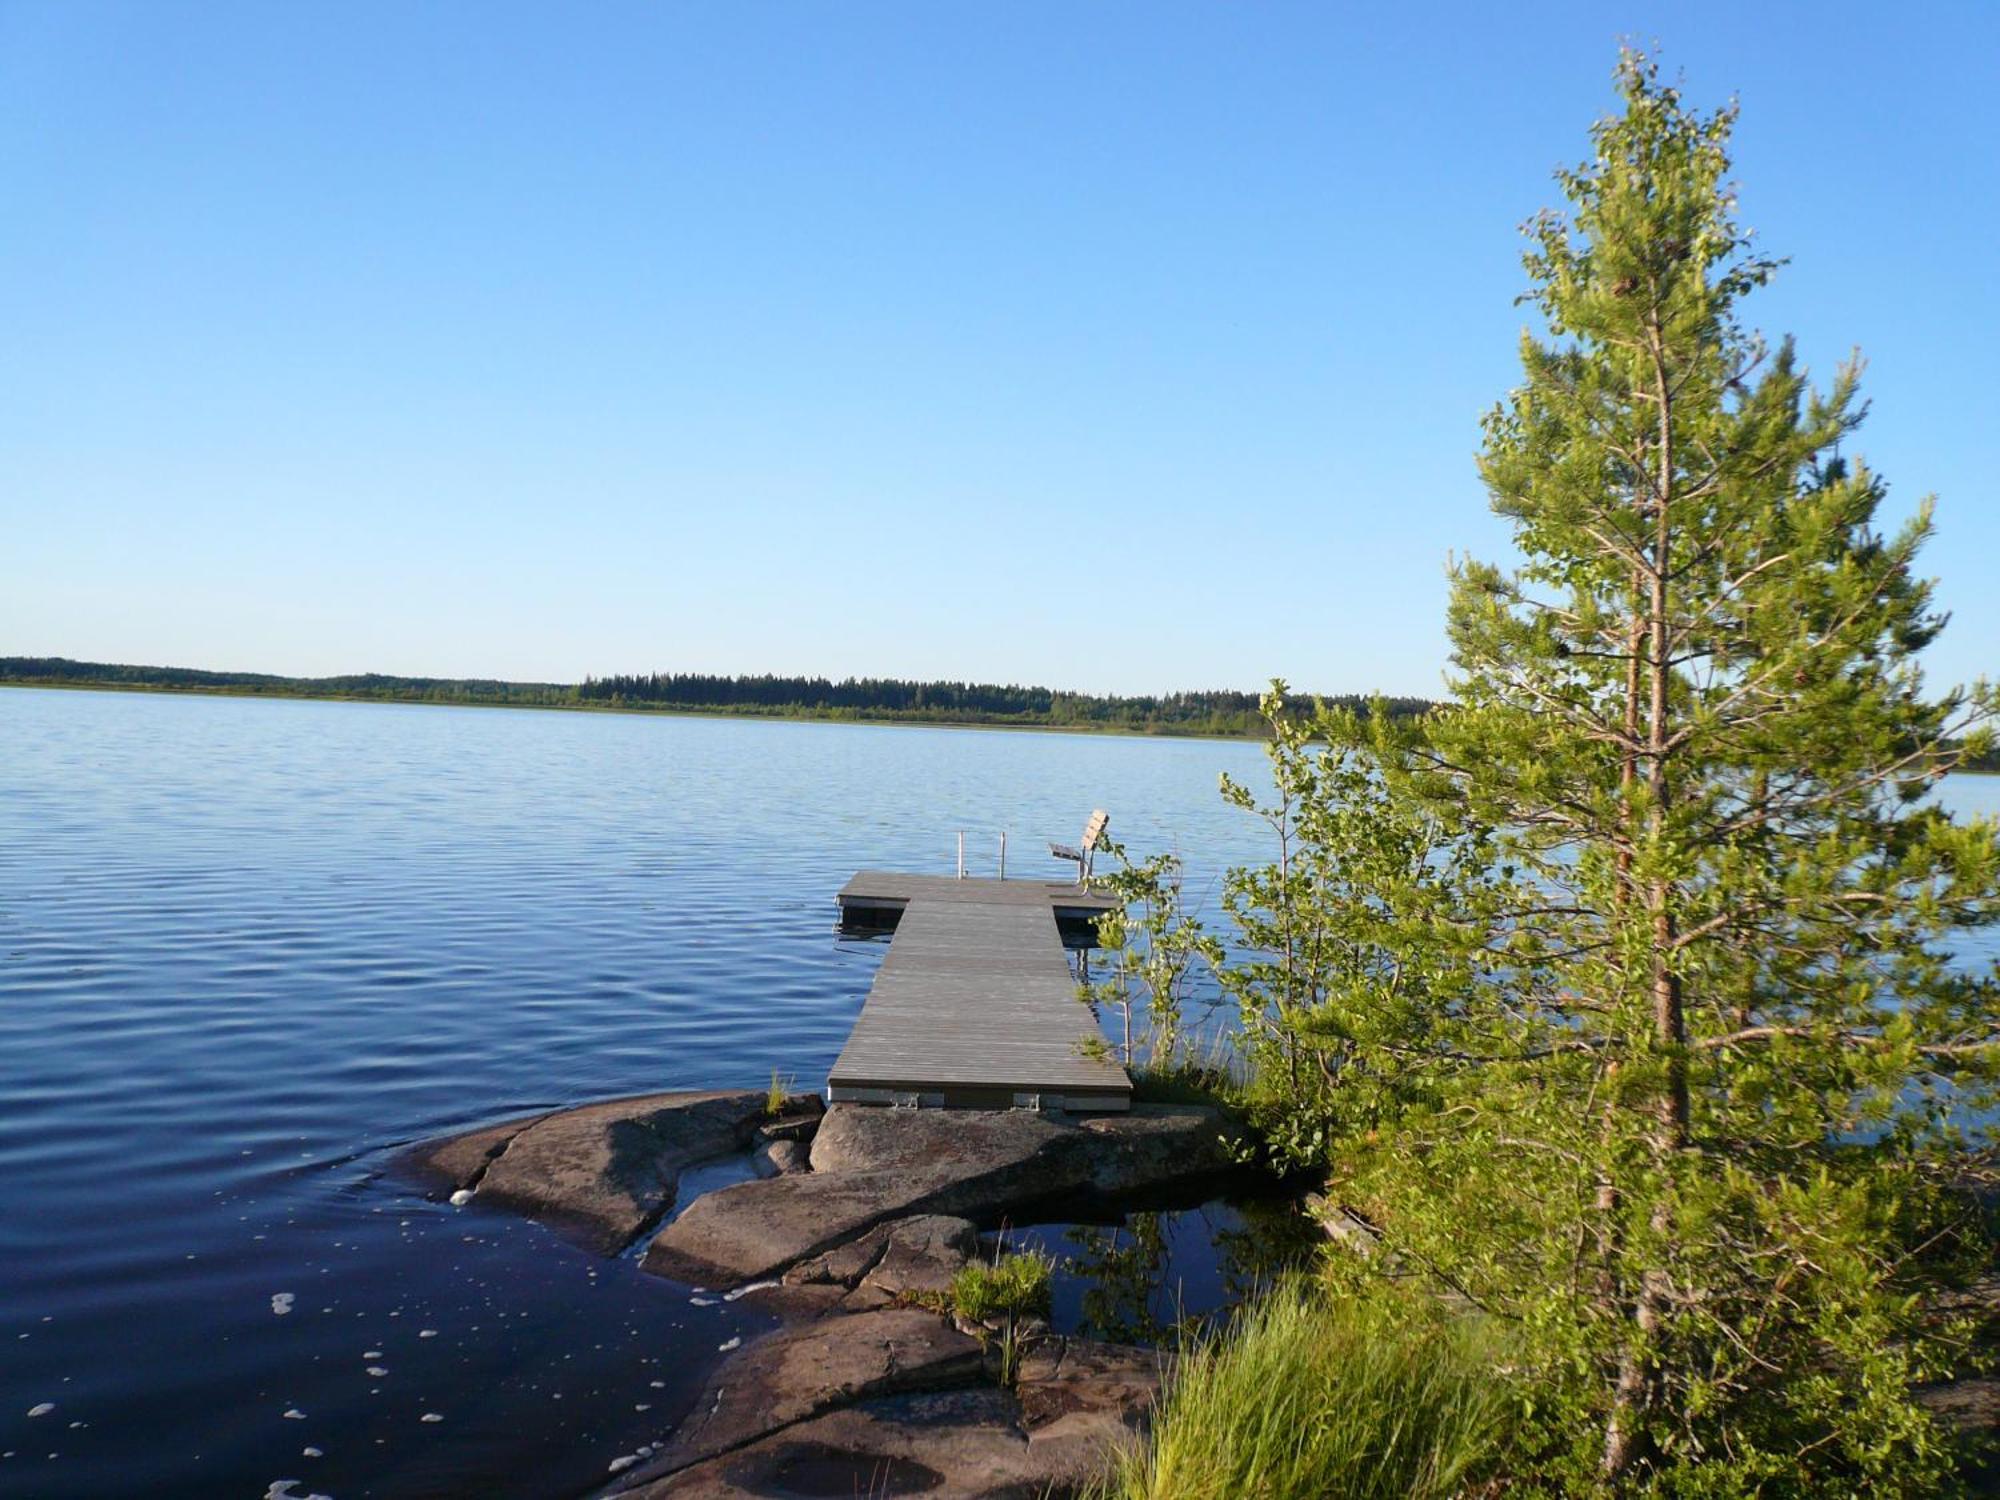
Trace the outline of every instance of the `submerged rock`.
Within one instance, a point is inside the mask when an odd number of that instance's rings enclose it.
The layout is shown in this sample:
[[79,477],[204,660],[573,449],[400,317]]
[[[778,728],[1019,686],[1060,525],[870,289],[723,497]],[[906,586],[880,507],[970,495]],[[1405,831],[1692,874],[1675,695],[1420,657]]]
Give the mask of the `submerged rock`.
[[615,1254],[673,1205],[681,1173],[692,1166],[750,1148],[766,1115],[767,1096],[761,1091],[706,1091],[647,1095],[534,1116],[418,1147],[407,1160],[418,1175],[457,1194],[471,1192],[478,1201],[512,1209],[551,1226],[599,1254]]

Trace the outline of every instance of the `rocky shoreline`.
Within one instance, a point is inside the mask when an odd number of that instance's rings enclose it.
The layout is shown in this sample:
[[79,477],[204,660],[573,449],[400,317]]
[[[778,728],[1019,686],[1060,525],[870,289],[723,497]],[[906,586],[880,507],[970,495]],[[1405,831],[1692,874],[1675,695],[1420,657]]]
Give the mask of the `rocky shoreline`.
[[[1138,1105],[1127,1115],[1079,1117],[1025,1111],[939,1111],[822,1104],[816,1095],[790,1096],[775,1112],[762,1091],[643,1095],[518,1119],[416,1147],[404,1166],[436,1194],[526,1215],[600,1256],[642,1252],[645,1271],[752,1299],[778,1317],[776,1330],[729,1354],[679,1426],[623,1461],[603,1493],[662,1500],[700,1497],[925,1493],[940,1500],[991,1500],[1075,1494],[1145,1427],[1160,1387],[1163,1356],[1155,1350],[1058,1335],[1032,1320],[1004,1345],[995,1328],[960,1321],[948,1310],[951,1280],[981,1249],[981,1232],[1167,1194],[1197,1195],[1241,1169],[1234,1126],[1211,1109]],[[741,1156],[755,1177],[678,1202],[682,1176],[692,1169]]]

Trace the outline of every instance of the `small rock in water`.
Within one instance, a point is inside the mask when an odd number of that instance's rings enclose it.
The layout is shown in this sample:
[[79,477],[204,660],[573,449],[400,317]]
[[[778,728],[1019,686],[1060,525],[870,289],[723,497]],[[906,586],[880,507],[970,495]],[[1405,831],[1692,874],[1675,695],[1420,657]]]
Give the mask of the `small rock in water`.
[[420,1419],[423,1423],[438,1423],[444,1420],[441,1414],[430,1412],[422,1415]]
[[270,1306],[273,1314],[281,1316],[289,1314],[293,1307],[295,1299],[295,1294],[286,1292],[272,1295],[270,1299]]
[[740,1347],[742,1340],[739,1335],[718,1346],[718,1352],[728,1352]]
[[451,1194],[449,1201],[454,1206],[463,1206],[471,1201],[474,1195],[473,1190],[469,1189],[459,1189]]
[[370,1377],[376,1378],[380,1378],[385,1376],[389,1373],[386,1367],[375,1365],[367,1367],[366,1372]]
[[615,1474],[621,1472],[640,1461],[640,1456],[635,1454],[621,1456],[612,1460],[608,1466],[608,1471]]
[[382,1351],[378,1350],[373,1350],[369,1351],[365,1351],[362,1357],[366,1360],[378,1360],[384,1357]]
[[54,1411],[54,1403],[44,1402],[36,1405],[28,1410],[27,1417],[36,1418],[44,1416]]
[[295,1487],[302,1482],[296,1479],[280,1479],[272,1482],[267,1489],[264,1500],[331,1500],[331,1497],[316,1493],[301,1495],[295,1492]]
[[302,1420],[306,1419],[306,1413],[294,1407],[295,1408],[288,1408],[283,1414],[284,1419],[297,1420]]
[[427,1339],[437,1337],[437,1330],[431,1329],[425,1329],[420,1331],[418,1337],[421,1339]]
[[323,1456],[323,1450],[313,1446],[307,1446],[302,1451],[302,1456],[310,1458],[319,1458]]

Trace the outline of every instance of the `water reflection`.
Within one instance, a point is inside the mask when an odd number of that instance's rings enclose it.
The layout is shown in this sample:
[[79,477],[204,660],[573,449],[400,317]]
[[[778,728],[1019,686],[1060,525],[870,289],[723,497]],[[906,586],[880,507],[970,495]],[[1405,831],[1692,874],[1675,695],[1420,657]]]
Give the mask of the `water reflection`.
[[1316,1231],[1288,1199],[1215,1199],[1190,1208],[1136,1211],[1111,1224],[1069,1223],[1030,1226],[1005,1235],[1009,1247],[1036,1246],[1056,1257],[1051,1323],[1057,1331],[1123,1343],[1164,1344],[1242,1303],[1282,1273],[1299,1265],[1318,1242]]

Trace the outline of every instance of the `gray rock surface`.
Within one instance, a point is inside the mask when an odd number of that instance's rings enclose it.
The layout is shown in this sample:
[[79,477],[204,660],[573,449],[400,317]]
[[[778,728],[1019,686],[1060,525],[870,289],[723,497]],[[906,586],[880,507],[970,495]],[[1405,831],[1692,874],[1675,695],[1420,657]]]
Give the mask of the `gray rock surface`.
[[1033,1426],[1024,1421],[1022,1404],[1012,1393],[992,1385],[943,1391],[926,1391],[862,1401],[778,1430],[752,1443],[646,1484],[631,1492],[643,1500],[739,1500],[743,1497],[925,1495],[931,1500],[1028,1500],[1072,1496],[1102,1471],[1112,1450],[1134,1438],[1124,1417],[1073,1410],[1058,1422]]
[[1074,1492],[1079,1474],[1051,1472],[1075,1460],[1068,1452],[1038,1452],[1017,1423],[1015,1403],[1005,1391],[988,1387],[888,1397],[839,1410],[781,1431],[751,1445],[627,1492],[644,1500],[766,1500],[778,1496],[885,1497],[921,1494],[932,1500],[1028,1500]]
[[725,1284],[762,1279],[858,1237],[887,1220],[939,1213],[989,1224],[1036,1203],[1118,1195],[1196,1181],[1229,1168],[1233,1129],[1212,1111],[1195,1107],[1137,1106],[1129,1115],[1081,1120],[1022,1111],[903,1110],[837,1105],[828,1110],[812,1143],[812,1172],[737,1184],[692,1202],[653,1242],[645,1258],[646,1269],[688,1281]]
[[473,1191],[478,1202],[512,1209],[558,1229],[598,1254],[616,1253],[673,1204],[679,1176],[688,1167],[748,1148],[765,1114],[765,1094],[748,1090],[657,1094],[617,1100],[511,1122],[417,1148],[409,1160],[416,1173],[435,1184]]
[[828,1319],[778,1332],[743,1349],[722,1366],[664,1451],[647,1466],[644,1475],[664,1474],[697,1464],[820,1414],[867,1399],[918,1390],[938,1390],[974,1384],[982,1377],[984,1362],[980,1343],[950,1328],[936,1313],[914,1308],[893,1308]]
[[917,1293],[943,1293],[978,1246],[977,1227],[969,1220],[943,1215],[919,1215],[886,1223],[845,1244],[791,1267],[782,1278],[789,1286],[828,1284],[872,1293],[878,1305]]
[[1168,1357],[1159,1350],[1073,1338],[1051,1338],[1041,1341],[1022,1358],[1015,1387],[1023,1428],[1046,1440],[1065,1435],[1078,1435],[1098,1444],[1116,1437],[1118,1427],[1135,1434],[1142,1431],[1156,1402],[1169,1365]]
[[783,1175],[810,1170],[809,1148],[804,1142],[791,1138],[768,1139],[756,1152],[770,1175]]

